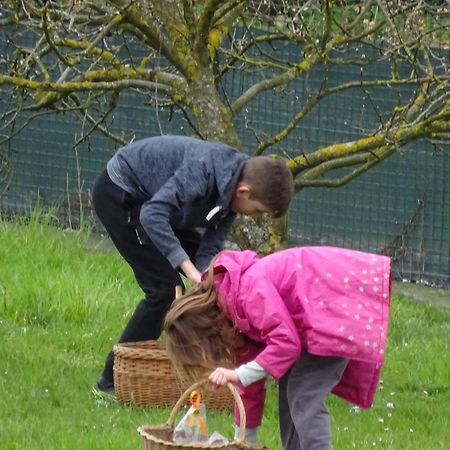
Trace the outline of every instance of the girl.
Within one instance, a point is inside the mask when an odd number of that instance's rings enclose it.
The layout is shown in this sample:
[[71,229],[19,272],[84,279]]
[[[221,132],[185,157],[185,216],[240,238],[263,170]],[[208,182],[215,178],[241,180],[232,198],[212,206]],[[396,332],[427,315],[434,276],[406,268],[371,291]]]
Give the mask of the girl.
[[331,439],[329,415],[325,402],[329,391],[363,408],[371,407],[384,358],[390,297],[390,259],[384,256],[331,247],[304,247],[287,249],[259,259],[253,251],[222,251],[211,264],[202,281],[173,303],[165,321],[167,351],[174,364],[194,379],[209,373],[209,381],[218,388],[229,382],[236,383],[246,409],[248,430],[252,440],[256,440],[256,430],[261,422],[265,393],[264,381],[268,374],[279,381],[279,415],[281,439],[284,450],[331,450]]

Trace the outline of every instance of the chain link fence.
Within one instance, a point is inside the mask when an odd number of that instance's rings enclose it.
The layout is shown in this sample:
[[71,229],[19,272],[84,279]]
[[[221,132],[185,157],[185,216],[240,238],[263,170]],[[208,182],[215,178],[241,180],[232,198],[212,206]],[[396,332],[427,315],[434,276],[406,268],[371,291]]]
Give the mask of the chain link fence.
[[[302,190],[296,197],[290,210],[289,238],[292,245],[328,245],[348,247],[391,255],[394,261],[394,278],[450,288],[450,150],[448,142],[417,141],[345,186],[336,189],[310,188]],[[83,131],[77,113],[56,114],[42,110],[27,126],[31,112],[10,118],[6,134],[0,137],[0,211],[5,215],[32,211],[37,205],[54,206],[61,223],[77,226],[82,222],[94,220],[90,199],[90,190],[96,176],[119,145],[97,132],[90,134],[79,143]],[[377,117],[368,102],[376,102],[379,110],[390,110],[395,99],[391,88],[381,87],[372,89],[370,97],[360,88],[349,89],[319,104],[314,110],[274,151],[289,157],[308,152],[332,143],[349,141],[359,137],[369,123],[376,124]],[[254,149],[261,133],[274,134],[291,119],[297,104],[304,102],[308,94],[319,88],[323,75],[318,67],[306,77],[293,82],[284,88],[268,92],[263,95],[237,118],[235,124],[248,150]],[[161,134],[191,134],[182,115],[157,104],[149,106],[139,94],[131,92],[121,94],[116,110],[104,125],[112,132],[122,135],[125,141]],[[263,74],[232,71],[218,87],[233,99]],[[348,76],[349,71],[361,71],[360,67],[330,67],[328,78],[336,83]],[[8,30],[0,30],[0,54],[7,52]],[[7,95],[0,96],[0,113],[13,108]],[[380,65],[377,72],[366,72],[365,77],[377,77],[389,68]],[[271,51],[284,52],[286,59],[294,49],[287,45]]]

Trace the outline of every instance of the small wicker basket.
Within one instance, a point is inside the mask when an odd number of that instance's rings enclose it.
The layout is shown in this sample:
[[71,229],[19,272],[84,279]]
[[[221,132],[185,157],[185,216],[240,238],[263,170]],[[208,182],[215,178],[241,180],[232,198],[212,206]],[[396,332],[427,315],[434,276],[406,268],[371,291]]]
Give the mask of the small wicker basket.
[[[238,438],[226,444],[220,445],[207,446],[196,444],[189,445],[187,444],[178,444],[173,442],[172,438],[175,420],[180,409],[186,402],[191,392],[201,386],[208,386],[207,380],[202,381],[194,384],[185,390],[181,395],[173,408],[168,420],[165,424],[154,426],[142,426],[137,429],[141,436],[144,450],[180,450],[187,449],[212,448],[216,450],[265,450],[262,446],[245,441],[246,416],[243,403],[239,394],[231,383],[227,383],[228,391],[236,403],[240,414],[240,430]],[[209,402],[206,407],[210,409]]]
[[[160,341],[141,341],[132,343],[122,343],[114,346],[114,385],[117,398],[124,403],[128,405],[132,403],[141,406],[173,405],[190,383],[180,380],[166,353],[164,343]],[[232,410],[234,403],[233,395],[228,389],[212,390],[207,387],[204,391],[204,400],[210,410]]]

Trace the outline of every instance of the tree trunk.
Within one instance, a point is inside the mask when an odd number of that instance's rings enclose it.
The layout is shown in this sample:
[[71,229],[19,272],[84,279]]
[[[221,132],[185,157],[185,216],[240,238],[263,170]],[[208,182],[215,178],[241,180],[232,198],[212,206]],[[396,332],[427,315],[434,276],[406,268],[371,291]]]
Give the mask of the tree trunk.
[[227,106],[223,103],[218,94],[212,75],[204,72],[193,82],[189,83],[189,102],[192,106],[193,111],[201,138],[213,141],[215,140],[223,142],[237,149],[242,150],[242,143],[235,129],[232,119],[232,115]]

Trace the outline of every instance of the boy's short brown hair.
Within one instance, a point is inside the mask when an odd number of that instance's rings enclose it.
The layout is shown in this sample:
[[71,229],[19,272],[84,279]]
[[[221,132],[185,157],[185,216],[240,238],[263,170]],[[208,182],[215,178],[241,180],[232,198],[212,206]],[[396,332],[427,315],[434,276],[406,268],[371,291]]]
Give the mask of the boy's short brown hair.
[[288,211],[288,208],[294,194],[294,182],[292,173],[285,161],[279,158],[264,156],[253,156],[245,164],[241,174],[240,181],[247,183],[251,189],[250,199],[259,201],[265,206],[272,211],[273,217],[280,217]]

